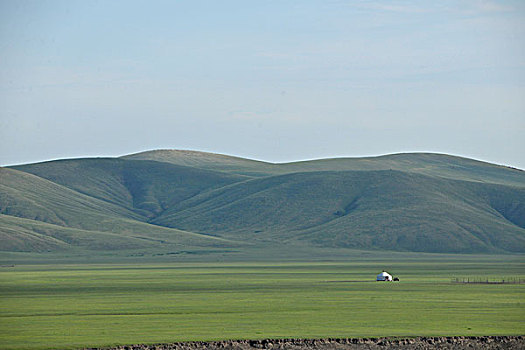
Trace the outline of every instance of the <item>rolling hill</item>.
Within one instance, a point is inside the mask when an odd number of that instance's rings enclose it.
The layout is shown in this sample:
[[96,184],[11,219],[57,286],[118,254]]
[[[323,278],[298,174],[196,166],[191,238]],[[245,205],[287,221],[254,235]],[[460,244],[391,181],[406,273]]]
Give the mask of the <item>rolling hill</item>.
[[[139,191],[127,193],[121,188],[115,187],[115,191],[111,191],[111,186],[105,187],[107,183],[112,183],[116,186],[118,176],[112,177],[107,173],[115,175],[110,165],[105,177],[100,177],[100,183],[89,181],[97,179],[92,173],[100,175],[100,169],[93,164],[94,173],[83,171],[82,167],[73,166],[70,161],[58,161],[47,174],[51,178],[63,171],[62,175],[58,181],[69,183],[69,187],[32,174],[13,169],[0,168],[0,221],[1,251],[51,251],[69,249],[77,247],[98,250],[108,250],[150,248],[158,248],[163,245],[192,248],[201,247],[222,247],[227,240],[149,224],[146,217],[152,213],[144,209],[144,193]],[[95,194],[91,196],[74,189],[82,185],[84,191]],[[167,184],[173,184],[181,178],[177,177]],[[137,194],[138,199],[134,201],[131,193]],[[228,246],[235,246],[235,242],[228,242]],[[51,165],[45,163],[40,163],[45,168]],[[130,197],[129,203],[121,199]],[[139,207],[133,209],[133,202]],[[144,167],[149,168],[150,164],[146,163]],[[122,176],[121,181],[127,179]],[[134,181],[135,186],[140,185]],[[183,192],[188,191],[189,186]]]
[[153,221],[159,225],[177,227],[196,232],[213,232],[225,237],[272,240],[284,242],[307,241],[315,245],[364,249],[376,248],[415,251],[440,252],[454,252],[469,251],[486,252],[496,249],[518,252],[524,243],[525,188],[510,188],[500,185],[488,185],[455,180],[441,179],[395,171],[330,171],[322,172],[296,173],[253,180],[204,193],[180,204]]
[[52,161],[0,169],[0,251],[82,251],[157,250],[182,251],[242,249],[270,250],[274,247],[301,247],[305,252],[320,249],[349,249],[457,253],[525,253],[525,171],[449,155],[422,153],[388,155],[379,157],[326,159],[280,164],[275,164],[229,156],[192,151],[161,150],[145,152],[116,158],[94,158]]
[[217,154],[192,151],[168,150],[161,150],[157,151],[150,151],[124,156],[123,159],[155,160],[178,165],[187,165],[198,168],[257,177],[276,175],[298,172],[333,171],[353,170],[357,171],[372,170],[397,170],[453,179],[520,186],[525,186],[524,174],[523,170],[488,163],[466,158],[443,154],[427,153],[409,153],[395,154],[373,157],[351,158],[334,158],[276,164]]

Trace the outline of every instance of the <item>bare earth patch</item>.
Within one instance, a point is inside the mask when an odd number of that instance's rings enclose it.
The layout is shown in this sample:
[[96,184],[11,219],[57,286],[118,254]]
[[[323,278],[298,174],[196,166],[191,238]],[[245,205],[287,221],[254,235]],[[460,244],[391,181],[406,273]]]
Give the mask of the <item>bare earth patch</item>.
[[[398,338],[348,338],[336,339],[332,338],[322,339],[276,339],[254,340],[237,340],[206,342],[182,342],[166,344],[120,346],[112,348],[104,348],[104,350],[187,350],[205,349],[209,350],[224,349],[246,350],[251,349],[286,349],[290,350],[309,349],[343,350],[350,349],[418,349],[422,350],[431,349],[525,349],[525,336],[500,336],[466,337],[458,337],[423,337],[402,339]],[[90,348],[90,350],[100,350],[97,348]]]

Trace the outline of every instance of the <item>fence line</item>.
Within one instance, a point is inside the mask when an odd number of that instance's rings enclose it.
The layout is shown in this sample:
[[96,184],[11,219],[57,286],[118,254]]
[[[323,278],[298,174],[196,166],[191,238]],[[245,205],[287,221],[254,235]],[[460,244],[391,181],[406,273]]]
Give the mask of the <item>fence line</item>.
[[455,277],[451,279],[452,284],[453,283],[476,284],[525,284],[525,278],[515,277],[459,277]]

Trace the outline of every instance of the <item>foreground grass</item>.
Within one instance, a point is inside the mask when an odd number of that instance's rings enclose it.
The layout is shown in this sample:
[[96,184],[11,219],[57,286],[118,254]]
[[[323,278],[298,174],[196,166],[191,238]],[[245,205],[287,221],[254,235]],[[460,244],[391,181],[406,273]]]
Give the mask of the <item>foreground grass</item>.
[[[0,349],[75,348],[119,344],[169,342],[187,340],[211,340],[226,339],[349,337],[437,335],[509,335],[525,333],[525,285],[473,285],[451,284],[450,279],[456,276],[523,277],[524,260],[519,257],[496,259],[492,257],[449,261],[445,259],[415,259],[403,261],[362,261],[334,263],[212,263],[192,264],[19,266],[0,269]],[[373,282],[375,275],[384,268],[401,279],[401,283],[385,283]]]

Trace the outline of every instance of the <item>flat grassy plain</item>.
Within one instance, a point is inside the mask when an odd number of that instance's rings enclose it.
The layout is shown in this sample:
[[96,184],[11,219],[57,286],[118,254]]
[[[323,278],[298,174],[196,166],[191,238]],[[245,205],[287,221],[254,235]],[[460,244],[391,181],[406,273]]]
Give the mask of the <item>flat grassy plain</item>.
[[[514,284],[485,285],[479,284],[452,284],[450,278],[471,276],[492,278],[511,277],[525,277],[525,262],[523,256],[460,256],[443,258],[438,255],[395,260],[374,259],[338,262],[278,262],[103,264],[20,265],[0,268],[0,349],[20,349],[75,348],[122,344],[231,339],[350,337],[397,336],[481,335],[516,335],[525,333],[525,285]],[[374,282],[375,277],[383,268],[402,280],[397,283]]]

